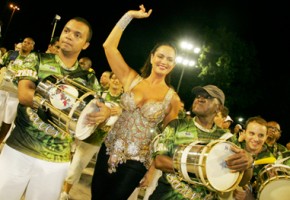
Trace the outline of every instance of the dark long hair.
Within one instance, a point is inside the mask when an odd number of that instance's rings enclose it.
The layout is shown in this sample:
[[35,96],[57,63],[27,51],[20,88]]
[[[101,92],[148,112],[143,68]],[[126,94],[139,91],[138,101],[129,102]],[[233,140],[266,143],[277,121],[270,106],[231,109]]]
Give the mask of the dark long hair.
[[[176,55],[177,55],[177,51],[175,46],[171,43],[167,42],[160,42],[162,43],[157,43],[150,52],[150,53],[143,66],[141,69],[141,75],[143,78],[147,78],[150,74],[152,69],[152,66],[150,61],[151,59],[151,55],[154,54],[155,54],[156,50],[161,46],[168,46],[174,49]],[[170,82],[171,82],[171,72],[165,76],[165,81],[168,86],[171,86]]]

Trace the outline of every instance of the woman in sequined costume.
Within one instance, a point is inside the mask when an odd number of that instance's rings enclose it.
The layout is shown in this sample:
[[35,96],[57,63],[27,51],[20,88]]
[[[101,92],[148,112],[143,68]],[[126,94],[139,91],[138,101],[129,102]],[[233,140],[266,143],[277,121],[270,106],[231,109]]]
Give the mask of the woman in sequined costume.
[[133,18],[148,18],[153,10],[146,11],[142,4],[139,10],[130,10],[122,17],[113,29],[103,45],[108,62],[112,70],[117,76],[121,82],[124,88],[124,93],[121,98],[121,104],[123,111],[109,133],[105,141],[100,150],[95,168],[92,184],[92,199],[97,200],[97,199],[126,200],[138,185],[140,181],[148,170],[147,175],[141,185],[146,186],[151,177],[150,175],[154,167],[151,160],[150,147],[151,142],[156,134],[157,124],[161,123],[166,124],[178,116],[180,103],[180,99],[176,92],[169,86],[169,75],[175,65],[176,50],[171,44],[167,43],[158,44],[154,47],[141,71],[141,76],[126,63],[118,49],[118,45],[123,32],[126,27]]

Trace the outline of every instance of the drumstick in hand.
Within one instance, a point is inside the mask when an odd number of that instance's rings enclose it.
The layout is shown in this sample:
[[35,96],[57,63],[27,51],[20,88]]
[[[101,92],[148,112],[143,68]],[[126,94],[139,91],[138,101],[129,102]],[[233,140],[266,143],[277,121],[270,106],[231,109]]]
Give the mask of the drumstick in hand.
[[264,158],[257,160],[254,161],[254,165],[269,164],[275,163],[276,159],[277,158],[271,157],[266,157],[268,158]]

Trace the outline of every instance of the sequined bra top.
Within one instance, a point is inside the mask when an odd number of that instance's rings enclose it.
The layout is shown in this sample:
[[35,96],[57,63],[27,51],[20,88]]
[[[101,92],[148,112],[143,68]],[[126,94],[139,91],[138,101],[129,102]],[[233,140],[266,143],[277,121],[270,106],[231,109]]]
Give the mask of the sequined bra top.
[[107,136],[105,142],[107,149],[107,154],[116,158],[113,165],[116,166],[120,163],[126,162],[126,160],[136,160],[141,162],[147,167],[149,167],[150,155],[150,144],[156,133],[157,124],[161,122],[165,118],[165,113],[170,103],[172,97],[174,93],[174,90],[170,88],[167,93],[163,101],[159,102],[149,102],[145,103],[141,108],[137,107],[134,100],[134,95],[131,91],[143,78],[139,76],[132,82],[129,90],[126,92],[124,92],[121,98],[121,105],[123,109],[122,113]]

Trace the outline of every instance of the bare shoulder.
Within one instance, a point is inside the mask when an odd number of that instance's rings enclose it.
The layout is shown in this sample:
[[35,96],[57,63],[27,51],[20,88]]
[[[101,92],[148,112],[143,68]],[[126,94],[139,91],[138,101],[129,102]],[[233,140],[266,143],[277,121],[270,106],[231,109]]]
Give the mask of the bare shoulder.
[[[125,79],[123,78],[121,82],[123,86],[124,90],[124,91],[128,91],[131,86],[133,82],[133,81],[137,81],[137,80],[140,76],[135,70],[131,70],[129,74],[127,75]],[[120,79],[119,76],[118,78]]]
[[170,106],[169,106],[167,111],[166,113],[166,117],[164,125],[165,124],[166,124],[170,121],[177,118],[178,117],[178,113],[180,109],[181,105],[181,101],[179,96],[175,91],[171,99]]
[[178,93],[174,91],[174,93],[172,97],[171,102],[172,105],[176,105],[181,102],[181,100],[178,94],[176,94]]

